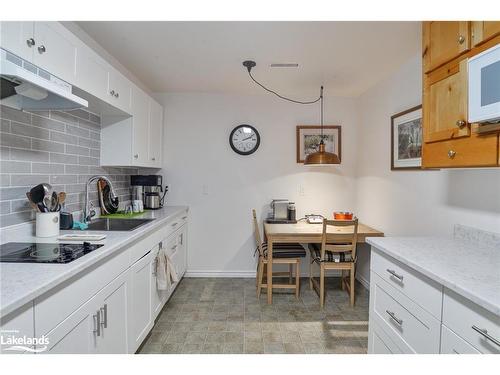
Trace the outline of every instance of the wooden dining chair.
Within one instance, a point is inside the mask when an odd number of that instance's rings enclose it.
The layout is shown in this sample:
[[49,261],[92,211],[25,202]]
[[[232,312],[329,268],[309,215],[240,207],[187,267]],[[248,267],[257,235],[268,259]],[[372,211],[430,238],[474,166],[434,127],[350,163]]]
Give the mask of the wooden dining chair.
[[[348,291],[350,298],[350,305],[353,306],[355,301],[355,283],[356,249],[358,225],[358,221],[356,217],[354,220],[323,220],[322,240],[321,244],[309,244],[311,258],[310,269],[310,288],[316,290],[320,298],[320,306],[323,307],[325,298],[325,272],[329,270],[341,270],[341,288]],[[320,270],[319,283],[313,276],[313,264],[317,264]],[[352,231],[343,231],[341,227],[352,227]],[[344,275],[345,271],[349,279],[349,283]],[[337,229],[329,231],[332,227]]]
[[[288,276],[289,280],[289,284],[272,284],[273,288],[290,289],[294,289],[296,298],[299,298],[300,288],[300,258],[304,258],[306,254],[304,247],[298,243],[273,243],[272,264],[289,264],[289,272],[273,272],[272,276]],[[257,246],[257,250],[259,257],[257,267],[256,281],[257,291],[257,297],[259,297],[263,288],[267,291],[267,276],[265,281],[264,277],[267,273],[266,268],[269,261],[267,251],[267,243],[261,240],[260,232],[255,209],[252,209],[255,239]],[[295,265],[295,284],[292,283],[293,271]]]

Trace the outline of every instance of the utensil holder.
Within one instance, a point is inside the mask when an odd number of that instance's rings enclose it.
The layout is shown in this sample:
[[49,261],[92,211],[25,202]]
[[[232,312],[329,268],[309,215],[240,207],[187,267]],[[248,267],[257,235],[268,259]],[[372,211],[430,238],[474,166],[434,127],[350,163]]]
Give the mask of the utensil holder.
[[49,237],[58,236],[59,232],[60,212],[49,212],[45,213],[37,212],[36,215],[36,237]]

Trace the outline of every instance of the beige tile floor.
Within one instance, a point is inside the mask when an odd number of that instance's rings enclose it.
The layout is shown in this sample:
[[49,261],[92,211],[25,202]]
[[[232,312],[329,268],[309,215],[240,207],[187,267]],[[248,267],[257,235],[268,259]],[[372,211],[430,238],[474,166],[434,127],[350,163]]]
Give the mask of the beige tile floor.
[[360,284],[356,284],[356,303],[352,309],[349,305],[347,292],[340,290],[340,282],[338,278],[328,278],[325,308],[320,310],[318,295],[310,290],[307,279],[301,279],[301,294],[298,300],[292,294],[285,292],[273,294],[273,305],[266,304],[266,296],[263,292],[259,300],[256,296],[255,279],[227,278],[184,278],[159,316],[151,333],[140,349],[140,354],[165,353],[267,353],[271,354],[286,353],[294,354],[305,353],[315,354],[326,353],[367,353],[368,307],[368,291]]

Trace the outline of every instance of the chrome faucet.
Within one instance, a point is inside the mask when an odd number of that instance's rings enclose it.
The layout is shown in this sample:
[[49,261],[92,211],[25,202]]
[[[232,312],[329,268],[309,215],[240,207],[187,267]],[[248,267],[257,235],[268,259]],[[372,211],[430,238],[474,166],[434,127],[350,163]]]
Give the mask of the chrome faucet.
[[86,223],[90,222],[92,218],[96,213],[93,204],[89,200],[89,186],[91,183],[101,179],[105,180],[108,184],[110,188],[110,195],[112,199],[115,199],[117,196],[114,191],[113,185],[108,177],[101,175],[96,175],[89,178],[86,185],[85,194],[85,204],[83,212],[83,222]]

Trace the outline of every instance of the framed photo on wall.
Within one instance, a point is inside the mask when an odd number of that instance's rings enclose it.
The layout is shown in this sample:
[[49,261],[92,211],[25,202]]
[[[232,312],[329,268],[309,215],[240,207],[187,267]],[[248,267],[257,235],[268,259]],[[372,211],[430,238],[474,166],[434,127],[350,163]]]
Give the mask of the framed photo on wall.
[[423,138],[422,131],[422,106],[420,105],[391,116],[391,170],[421,170],[422,143]]
[[[304,163],[305,158],[308,154],[313,153],[319,150],[319,146],[321,139],[321,126],[317,125],[300,125],[296,127],[296,159],[297,163]],[[335,125],[323,125],[323,141],[325,145],[325,151],[337,154],[341,161],[341,126]]]

